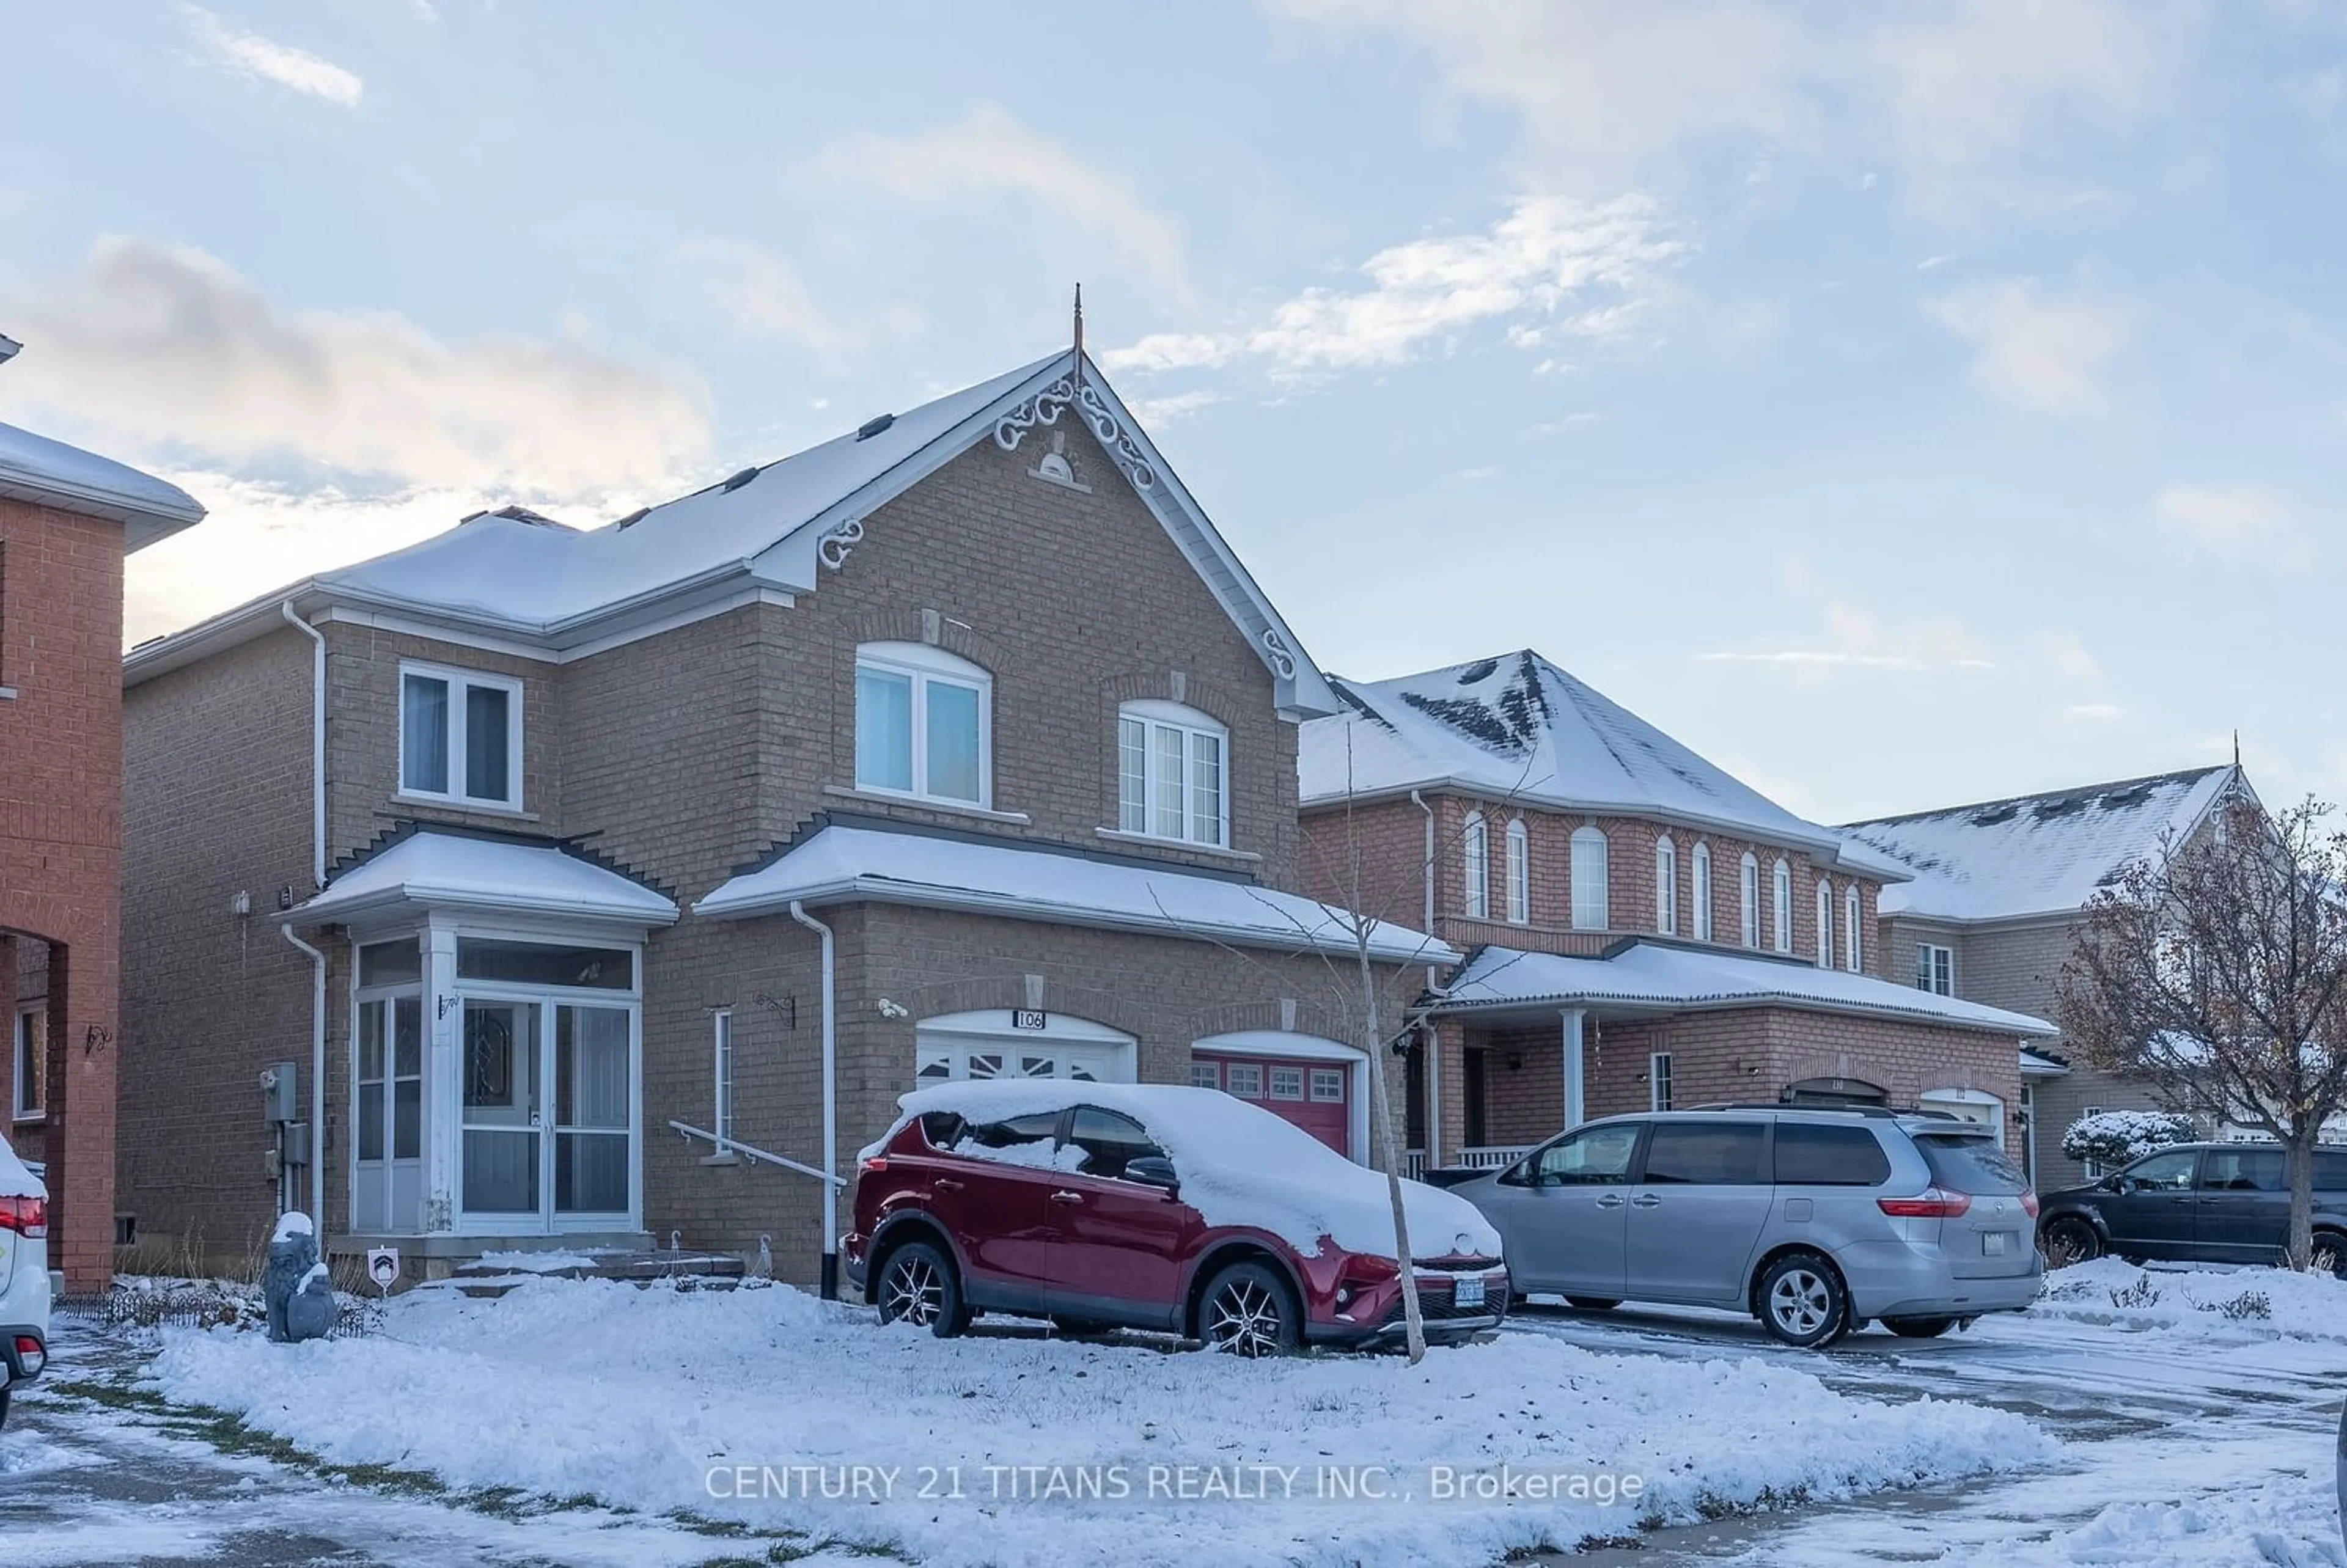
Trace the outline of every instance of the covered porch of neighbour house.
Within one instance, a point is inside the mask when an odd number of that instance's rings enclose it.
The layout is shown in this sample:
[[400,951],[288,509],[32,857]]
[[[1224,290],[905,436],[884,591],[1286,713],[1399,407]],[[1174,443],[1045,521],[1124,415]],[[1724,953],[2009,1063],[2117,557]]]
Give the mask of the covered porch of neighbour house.
[[1993,1125],[2001,1141],[2019,1141],[2019,1041],[2052,1033],[2045,1021],[1804,962],[1635,938],[1588,958],[1481,948],[1423,1011],[1418,1059],[1412,1064],[1409,1174],[1435,1167],[1500,1168],[1558,1132],[1595,1117],[1723,1103],[1882,1104],[1936,1112]]
[[344,1049],[325,1069],[349,1135],[333,1151],[328,1212],[321,1227],[332,1253],[392,1244],[428,1260],[469,1258],[485,1251],[566,1245],[642,1246],[642,1010],[645,938],[678,916],[666,897],[564,846],[425,830],[395,840],[294,912],[296,927],[345,933],[344,987],[326,1005]]

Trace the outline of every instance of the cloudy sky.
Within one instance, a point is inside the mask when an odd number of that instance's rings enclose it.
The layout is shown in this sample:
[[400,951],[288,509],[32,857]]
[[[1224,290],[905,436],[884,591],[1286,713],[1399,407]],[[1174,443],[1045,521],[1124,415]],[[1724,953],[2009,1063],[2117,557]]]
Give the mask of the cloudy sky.
[[1369,679],[1532,645],[1798,810],[1832,820],[2163,770],[2243,753],[2267,795],[2347,794],[2341,508],[2347,506],[2347,8],[2336,0],[1542,5],[1499,0],[1192,0],[1179,6],[670,5],[539,0],[117,0],[18,11],[0,114],[0,328],[28,345],[0,374],[0,416],[169,473],[212,507],[212,521],[132,562],[130,636],[169,631],[312,570],[392,548],[507,499],[591,524],[1025,362],[1065,342],[1070,283],[1085,283],[1090,345],[1324,667]]

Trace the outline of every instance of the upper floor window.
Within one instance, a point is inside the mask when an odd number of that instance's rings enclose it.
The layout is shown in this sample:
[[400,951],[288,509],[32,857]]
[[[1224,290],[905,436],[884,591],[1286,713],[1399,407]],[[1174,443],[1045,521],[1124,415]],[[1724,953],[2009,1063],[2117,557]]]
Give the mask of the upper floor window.
[[17,1122],[36,1121],[44,1118],[47,1033],[46,1011],[38,1008],[18,1009],[12,1019],[11,1050],[13,1084],[12,1116]]
[[1714,931],[1713,897],[1710,852],[1706,844],[1699,842],[1693,848],[1691,868],[1691,895],[1694,938],[1703,941],[1712,940]]
[[1846,890],[1843,937],[1845,968],[1852,972],[1861,971],[1863,956],[1862,927],[1862,897],[1859,886],[1853,882]]
[[1488,879],[1488,843],[1486,824],[1480,813],[1472,813],[1466,820],[1461,837],[1464,881],[1464,901],[1466,917],[1478,919],[1489,918]]
[[1667,834],[1657,837],[1655,849],[1656,918],[1655,929],[1660,935],[1672,936],[1677,933],[1676,907],[1677,895],[1676,844]]
[[1120,827],[1123,832],[1218,846],[1228,845],[1227,730],[1204,713],[1169,702],[1152,700],[1123,703],[1119,719]]
[[1594,826],[1584,826],[1573,833],[1571,843],[1572,923],[1575,929],[1609,929],[1608,872],[1608,841],[1603,830]]
[[857,649],[856,676],[856,781],[857,787],[983,806],[990,795],[990,677],[979,665],[921,643],[875,642]]
[[1739,888],[1740,901],[1740,936],[1743,946],[1752,949],[1761,946],[1758,864],[1755,856],[1747,851],[1741,858]]
[[1510,821],[1505,832],[1506,917],[1509,922],[1521,925],[1529,923],[1528,832],[1521,818]]
[[1953,949],[1949,947],[1920,942],[1916,948],[1916,985],[1921,989],[1943,996],[1952,995]]
[[522,682],[510,677],[403,661],[401,667],[400,794],[511,810],[521,806]]
[[1819,968],[1830,968],[1832,964],[1832,897],[1829,880],[1820,878],[1816,887],[1816,963]]
[[1789,866],[1783,859],[1774,862],[1772,876],[1772,897],[1773,945],[1779,953],[1790,953],[1793,948],[1792,917],[1793,913],[1792,883]]

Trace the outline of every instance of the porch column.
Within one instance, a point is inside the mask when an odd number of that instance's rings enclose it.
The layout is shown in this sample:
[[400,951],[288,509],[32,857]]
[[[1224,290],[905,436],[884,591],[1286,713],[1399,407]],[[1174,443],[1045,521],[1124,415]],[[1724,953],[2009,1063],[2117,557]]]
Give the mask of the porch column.
[[423,1183],[425,1202],[420,1228],[427,1233],[446,1233],[456,1229],[456,1185],[461,1169],[461,1129],[464,1085],[461,1055],[462,1010],[456,992],[456,937],[453,928],[436,922],[425,932],[423,977],[429,1058],[425,1065],[424,1106],[425,1165]]
[[1563,1079],[1564,1125],[1569,1128],[1580,1125],[1585,1120],[1584,1009],[1571,1009],[1562,1011]]
[[1422,1108],[1425,1132],[1424,1168],[1430,1171],[1440,1164],[1443,1098],[1442,1090],[1442,1034],[1440,1027],[1429,1025],[1422,1030],[1421,1037],[1426,1054],[1420,1075],[1424,1102]]

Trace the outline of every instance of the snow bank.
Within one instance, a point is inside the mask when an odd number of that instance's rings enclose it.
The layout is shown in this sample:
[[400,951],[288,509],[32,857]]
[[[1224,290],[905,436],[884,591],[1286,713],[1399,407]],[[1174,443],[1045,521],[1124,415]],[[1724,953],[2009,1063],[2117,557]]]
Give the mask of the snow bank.
[[[656,1511],[677,1509],[895,1550],[932,1568],[1282,1563],[1484,1568],[1507,1554],[1740,1509],[2044,1466],[2055,1446],[2018,1416],[1930,1399],[1891,1405],[1831,1392],[1809,1374],[1759,1358],[1695,1361],[1600,1356],[1533,1334],[1435,1352],[1416,1368],[1399,1357],[1329,1356],[1251,1363],[1136,1338],[1102,1344],[987,1332],[948,1342],[782,1287],[692,1293],[591,1281],[536,1280],[495,1303],[419,1294],[393,1299],[380,1336],[272,1347],[254,1334],[171,1330],[152,1371],[169,1398],[220,1407],[334,1460],[420,1467],[459,1487],[502,1485]],[[1460,1478],[1563,1474],[1615,1489],[1613,1502],[1440,1496],[1440,1465]],[[801,1496],[791,1466],[876,1466],[862,1497]],[[1383,1487],[1383,1498],[1332,1500],[1332,1474]],[[1190,1498],[1148,1495],[1153,1482],[1193,1487]],[[1121,1474],[1132,1495],[1104,1495]]]
[[[872,1157],[911,1121],[928,1112],[951,1112],[976,1122],[993,1122],[1084,1103],[1121,1112],[1138,1121],[1173,1161],[1181,1179],[1180,1195],[1210,1226],[1254,1228],[1277,1235],[1306,1255],[1317,1255],[1324,1236],[1347,1251],[1392,1256],[1394,1237],[1388,1178],[1348,1159],[1283,1118],[1218,1091],[1173,1085],[1110,1084],[1054,1080],[1001,1080],[942,1084],[900,1095],[901,1117],[862,1157]],[[1499,1257],[1501,1240],[1478,1210],[1460,1197],[1420,1183],[1403,1182],[1404,1206],[1415,1256],[1430,1257],[1460,1253]]]
[[2125,1564],[2129,1568],[2209,1568],[2212,1564],[2347,1565],[2341,1542],[2339,1503],[2332,1477],[2325,1476],[2278,1476],[2247,1491],[2203,1494],[2175,1501],[2113,1503],[2083,1526],[2057,1533],[2030,1552],[1999,1553],[1999,1566],[2029,1563]]
[[2229,1271],[2147,1269],[2113,1258],[2101,1258],[2052,1273],[2032,1315],[2140,1329],[2181,1332],[2218,1339],[2270,1339],[2276,1337],[2347,1341],[2347,1280],[2275,1268],[2246,1267]]

